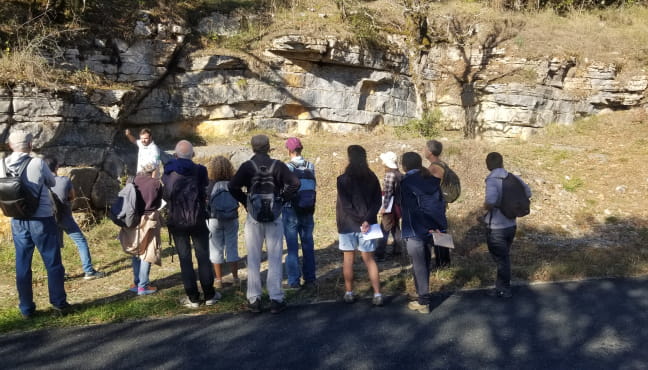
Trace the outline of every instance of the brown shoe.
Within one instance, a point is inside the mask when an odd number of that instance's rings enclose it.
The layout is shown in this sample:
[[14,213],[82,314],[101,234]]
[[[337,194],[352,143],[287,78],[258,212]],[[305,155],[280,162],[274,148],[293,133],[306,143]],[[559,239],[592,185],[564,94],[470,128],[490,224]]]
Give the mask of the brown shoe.
[[222,280],[220,279],[216,279],[214,282],[214,288],[217,289],[222,289],[223,287]]
[[424,314],[429,314],[430,310],[429,305],[423,305],[419,303],[417,302],[419,301],[410,301],[408,305],[408,309]]

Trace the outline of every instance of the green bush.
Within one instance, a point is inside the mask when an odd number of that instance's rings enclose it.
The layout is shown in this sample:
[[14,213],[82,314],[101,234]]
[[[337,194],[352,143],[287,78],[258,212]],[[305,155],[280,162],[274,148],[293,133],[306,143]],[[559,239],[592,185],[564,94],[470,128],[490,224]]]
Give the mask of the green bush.
[[412,119],[404,125],[396,128],[396,134],[400,137],[411,135],[418,136],[428,139],[434,138],[439,135],[440,128],[443,116],[439,109],[433,109],[423,113],[421,119]]

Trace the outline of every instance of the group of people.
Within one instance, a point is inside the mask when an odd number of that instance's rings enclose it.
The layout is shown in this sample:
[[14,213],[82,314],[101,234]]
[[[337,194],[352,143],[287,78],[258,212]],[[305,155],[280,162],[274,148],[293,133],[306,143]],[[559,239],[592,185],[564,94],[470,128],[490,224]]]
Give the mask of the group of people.
[[[270,140],[265,134],[251,137],[253,156],[236,170],[228,159],[222,156],[215,157],[205,166],[195,163],[193,146],[188,140],[181,140],[176,144],[173,158],[162,163],[161,152],[153,142],[150,129],[142,129],[137,140],[128,129],[125,136],[139,147],[136,176],[129,181],[133,190],[127,201],[135,203],[138,219],[135,224],[121,229],[119,238],[125,251],[132,255],[133,283],[129,289],[140,296],[155,293],[158,289],[149,283],[151,264],[160,264],[161,228],[166,223],[180,261],[181,275],[186,296],[180,302],[188,308],[217,304],[221,296],[218,290],[223,287],[223,265],[231,271],[233,284],[239,285],[238,266],[239,203],[245,208],[244,240],[247,253],[247,290],[248,310],[256,313],[263,312],[261,268],[262,248],[266,244],[268,267],[266,282],[271,313],[279,313],[286,308],[284,290],[313,286],[317,280],[313,237],[316,190],[315,166],[302,156],[303,146],[299,138],[291,137],[285,143],[289,159],[286,163],[270,157]],[[403,153],[400,158],[391,151],[380,155],[384,170],[383,185],[369,166],[366,151],[360,144],[347,147],[348,164],[337,180],[336,220],[340,250],[343,254],[344,302],[355,303],[353,268],[356,251],[360,251],[373,291],[372,305],[382,306],[384,302],[380,289],[378,262],[386,259],[389,235],[393,238],[392,255],[399,255],[405,248],[411,259],[418,299],[407,304],[409,309],[423,313],[429,313],[430,297],[429,281],[433,252],[437,268],[450,265],[450,249],[435,244],[436,237],[447,232],[446,201],[442,186],[448,166],[439,159],[443,146],[439,141],[429,140],[422,153],[431,165],[423,167],[423,156],[414,152]],[[29,318],[35,311],[32,293],[31,263],[34,247],[38,248],[47,269],[50,301],[56,310],[64,311],[69,308],[63,283],[65,272],[60,258],[61,229],[77,243],[86,278],[104,277],[103,273],[93,268],[86,240],[71,216],[70,202],[75,196],[69,179],[54,177],[58,166],[54,158],[33,158],[20,174],[20,165],[30,157],[32,134],[14,131],[8,139],[13,153],[4,160],[8,172],[21,177],[39,198],[38,210],[28,219],[12,218],[12,231],[16,252],[16,277],[21,314]],[[494,152],[487,156],[486,165],[491,172],[487,178],[484,211],[480,218],[488,227],[487,245],[497,265],[497,278],[493,295],[504,298],[511,297],[509,252],[516,230],[516,218],[507,218],[498,208],[502,198],[502,179],[508,175],[501,154]],[[50,188],[67,207],[64,218],[55,217]],[[287,284],[283,286],[283,242],[285,238],[287,247],[286,266]],[[192,258],[192,248],[197,260],[197,277]],[[530,198],[530,188],[518,178]],[[302,263],[298,260],[301,245]],[[160,213],[165,208],[166,218]]]

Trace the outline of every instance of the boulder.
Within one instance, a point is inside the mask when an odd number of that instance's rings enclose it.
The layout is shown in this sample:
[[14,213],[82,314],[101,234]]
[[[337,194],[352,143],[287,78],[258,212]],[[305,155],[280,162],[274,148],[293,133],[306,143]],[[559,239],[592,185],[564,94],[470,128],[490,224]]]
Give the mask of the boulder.
[[120,189],[120,182],[116,179],[105,172],[100,171],[92,188],[91,195],[91,204],[96,209],[106,209],[111,205]]
[[81,208],[86,208],[90,205],[92,190],[99,173],[98,169],[91,167],[83,167],[81,168],[74,168],[69,171],[67,175],[70,179],[74,187],[77,198],[72,205],[72,209],[75,210]]

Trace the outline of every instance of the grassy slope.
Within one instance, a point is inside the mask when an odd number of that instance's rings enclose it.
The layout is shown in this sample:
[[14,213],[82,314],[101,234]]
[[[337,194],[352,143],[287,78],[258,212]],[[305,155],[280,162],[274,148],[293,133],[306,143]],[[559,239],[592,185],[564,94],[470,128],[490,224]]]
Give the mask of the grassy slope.
[[[452,232],[458,245],[453,254],[453,267],[433,273],[431,284],[433,291],[451,290],[489,286],[494,280],[494,267],[485,247],[483,230],[473,219],[483,200],[483,179],[487,174],[483,160],[489,151],[497,150],[503,153],[507,168],[522,175],[530,184],[534,193],[531,215],[521,220],[517,238],[512,253],[513,277],[516,282],[574,279],[595,276],[634,276],[648,273],[648,212],[644,198],[648,185],[648,169],[643,163],[648,151],[648,118],[644,112],[624,112],[592,118],[568,127],[555,126],[525,143],[510,141],[501,143],[473,142],[449,135],[445,139],[445,157],[462,178],[463,194],[448,210]],[[152,282],[162,289],[158,295],[137,299],[125,291],[131,280],[130,262],[115,239],[118,229],[107,220],[87,233],[96,267],[110,273],[107,278],[84,282],[76,248],[68,242],[63,251],[65,265],[71,277],[66,286],[71,302],[79,305],[78,313],[60,319],[48,310],[31,323],[22,322],[15,308],[17,300],[14,284],[13,247],[6,239],[0,249],[0,294],[6,298],[0,304],[0,331],[27,329],[42,326],[55,326],[117,321],[133,318],[164,316],[188,312],[175,303],[182,294],[177,257],[171,263],[170,250],[165,242],[165,255],[162,267],[153,266]],[[419,138],[396,139],[390,131],[380,128],[371,134],[355,134],[342,137],[325,134],[304,138],[305,155],[316,162],[319,187],[315,235],[320,286],[317,290],[290,292],[287,296],[292,303],[337,299],[342,291],[340,254],[337,250],[334,214],[336,176],[342,172],[345,165],[345,150],[348,145],[357,143],[367,147],[372,168],[381,175],[377,157],[382,151],[391,150],[401,153],[422,148],[424,140]],[[403,258],[380,265],[383,288],[389,294],[414,293],[407,260]],[[245,307],[244,291],[228,287],[222,303],[210,308],[201,307],[201,312],[237,311]],[[42,311],[47,309],[46,275],[39,258],[34,257],[34,285],[37,304]],[[361,295],[369,292],[362,264],[357,263],[356,289]],[[281,137],[271,134],[276,157],[285,156]],[[245,146],[248,140],[246,136],[227,141]],[[241,242],[240,251],[244,257],[244,246]]]

